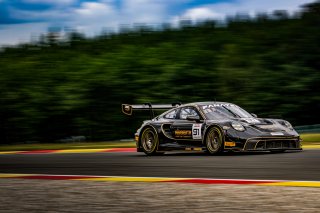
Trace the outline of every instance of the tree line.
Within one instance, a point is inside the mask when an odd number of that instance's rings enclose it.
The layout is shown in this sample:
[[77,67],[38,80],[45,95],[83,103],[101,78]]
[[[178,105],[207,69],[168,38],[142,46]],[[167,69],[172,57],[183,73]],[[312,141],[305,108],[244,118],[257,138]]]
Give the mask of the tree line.
[[260,117],[280,117],[290,121],[294,125],[314,124],[319,122],[320,97],[319,93],[320,77],[320,1],[303,6],[298,13],[291,15],[284,11],[276,11],[271,14],[261,14],[255,17],[243,16],[230,17],[223,23],[211,20],[196,23],[184,22],[177,28],[166,26],[160,29],[149,28],[148,26],[123,30],[119,33],[104,33],[93,38],[88,38],[77,32],[70,33],[67,40],[58,40],[56,34],[49,33],[36,42],[3,48],[0,53],[0,143],[7,143],[31,141],[53,142],[71,135],[84,135],[90,140],[110,140],[133,137],[133,133],[143,120],[148,118],[148,114],[139,113],[132,117],[121,114],[121,103],[162,103],[206,101],[215,100],[235,103]]

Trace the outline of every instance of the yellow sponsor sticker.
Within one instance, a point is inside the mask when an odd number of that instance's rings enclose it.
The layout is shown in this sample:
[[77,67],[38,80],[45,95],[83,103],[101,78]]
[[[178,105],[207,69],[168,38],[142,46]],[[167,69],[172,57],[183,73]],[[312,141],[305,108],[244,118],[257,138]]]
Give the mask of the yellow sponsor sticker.
[[225,146],[231,147],[236,146],[236,143],[234,142],[225,142]]
[[188,147],[184,149],[186,150],[184,151],[202,151],[202,148],[198,147],[190,148],[192,147]]
[[139,140],[139,136],[135,136],[135,142],[138,142]]
[[190,138],[192,134],[193,133],[189,130],[176,130],[175,133],[175,137],[178,138]]

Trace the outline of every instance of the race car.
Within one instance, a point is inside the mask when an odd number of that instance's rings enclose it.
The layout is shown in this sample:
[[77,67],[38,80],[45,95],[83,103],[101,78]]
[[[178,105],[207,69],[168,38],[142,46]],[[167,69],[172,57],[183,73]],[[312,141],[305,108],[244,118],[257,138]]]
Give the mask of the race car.
[[[127,115],[132,115],[133,110],[146,110],[150,111],[151,119],[144,121],[135,134],[136,147],[138,152],[143,152],[147,155],[151,155],[162,154],[168,151],[177,151],[181,150],[190,151],[205,151],[213,155],[226,151],[259,151],[282,152],[289,150],[302,150],[301,145],[301,140],[299,135],[288,121],[280,119],[258,118],[255,114],[251,114],[235,104],[224,102],[198,102],[180,105],[179,103],[156,105],[149,103],[137,105],[122,104],[122,112]],[[154,118],[154,110],[168,110],[163,113]]]

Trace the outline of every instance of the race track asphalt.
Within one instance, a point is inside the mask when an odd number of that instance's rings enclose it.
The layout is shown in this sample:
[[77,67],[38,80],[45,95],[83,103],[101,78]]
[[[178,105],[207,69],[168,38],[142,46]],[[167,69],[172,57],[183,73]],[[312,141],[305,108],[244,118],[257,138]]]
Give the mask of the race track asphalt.
[[217,156],[210,156],[204,153],[169,153],[163,156],[146,156],[142,153],[131,152],[117,153],[92,153],[70,154],[20,154],[0,155],[0,173],[39,174],[80,175],[128,176],[141,177],[176,177],[199,178],[249,179],[274,180],[309,180],[320,181],[320,150],[305,150],[301,152],[292,152],[272,154],[268,153],[227,153]]

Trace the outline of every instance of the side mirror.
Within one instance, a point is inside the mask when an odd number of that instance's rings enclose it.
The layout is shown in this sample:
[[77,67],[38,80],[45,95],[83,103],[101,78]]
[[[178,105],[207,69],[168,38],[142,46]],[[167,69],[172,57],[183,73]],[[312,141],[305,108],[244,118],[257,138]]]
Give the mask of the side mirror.
[[188,116],[185,118],[189,121],[196,121],[198,124],[200,121],[200,117],[198,116]]
[[256,114],[252,113],[251,114],[252,116],[256,118],[258,117]]

